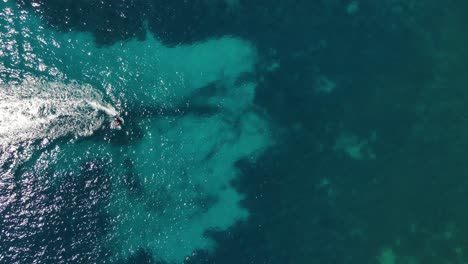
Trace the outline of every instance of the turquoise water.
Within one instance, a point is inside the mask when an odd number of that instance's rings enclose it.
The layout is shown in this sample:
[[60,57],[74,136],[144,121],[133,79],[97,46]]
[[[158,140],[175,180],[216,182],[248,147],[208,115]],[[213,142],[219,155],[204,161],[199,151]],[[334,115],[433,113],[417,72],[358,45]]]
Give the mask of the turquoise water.
[[[125,0],[87,1],[3,0],[0,4],[0,263],[463,263],[467,261],[466,166],[467,127],[466,109],[466,44],[465,29],[468,6],[462,2],[408,1],[283,1],[203,0],[197,1]],[[111,126],[116,115],[123,121],[122,127]]]
[[[3,205],[7,210],[15,204],[15,195],[19,196],[21,214],[8,221],[17,211],[5,214],[6,238],[13,243],[17,240],[28,241],[9,249],[5,258],[22,260],[21,251],[27,250],[48,223],[57,204],[48,202],[49,196],[44,194],[57,188],[69,193],[87,196],[83,204],[64,204],[74,215],[57,224],[81,234],[81,228],[89,229],[81,236],[66,238],[61,234],[52,239],[79,239],[73,243],[84,244],[92,249],[91,262],[105,246],[111,253],[110,260],[126,259],[141,248],[146,250],[157,259],[178,263],[198,249],[213,250],[213,241],[203,235],[209,229],[226,230],[235,223],[248,217],[248,211],[239,205],[242,195],[229,184],[239,172],[234,163],[244,158],[253,160],[272,143],[267,120],[253,103],[256,84],[254,80],[238,82],[239,76],[253,72],[256,61],[256,49],[247,41],[232,37],[219,37],[191,44],[168,47],[150,35],[143,41],[135,40],[121,41],[105,47],[98,47],[89,33],[60,33],[44,26],[38,16],[7,2],[2,10],[2,130],[1,137],[4,190],[11,190]],[[102,230],[100,236],[90,230],[97,229],[93,214],[104,214],[109,226]],[[126,123],[120,131],[110,129],[112,116],[120,114]],[[34,224],[29,231],[17,231],[14,223],[19,220]],[[66,186],[67,178],[75,178],[80,186]],[[47,243],[43,243],[38,251],[47,255]],[[17,180],[26,181],[16,189],[14,185]],[[213,86],[213,91],[201,92],[206,86]],[[66,245],[56,241],[59,248]],[[52,195],[57,199],[64,199],[59,195]],[[85,253],[76,252],[78,257]]]

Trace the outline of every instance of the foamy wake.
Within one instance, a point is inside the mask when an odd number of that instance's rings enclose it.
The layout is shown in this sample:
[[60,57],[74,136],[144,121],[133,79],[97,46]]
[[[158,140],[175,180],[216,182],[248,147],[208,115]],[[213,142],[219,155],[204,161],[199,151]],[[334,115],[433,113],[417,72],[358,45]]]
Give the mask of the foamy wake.
[[66,135],[81,136],[88,136],[101,127],[108,117],[119,114],[115,108],[105,103],[101,94],[89,85],[80,85],[75,83],[67,84],[56,82],[46,82],[32,81],[19,85],[0,86],[0,146],[5,146],[21,142],[32,141],[38,139],[55,139]]

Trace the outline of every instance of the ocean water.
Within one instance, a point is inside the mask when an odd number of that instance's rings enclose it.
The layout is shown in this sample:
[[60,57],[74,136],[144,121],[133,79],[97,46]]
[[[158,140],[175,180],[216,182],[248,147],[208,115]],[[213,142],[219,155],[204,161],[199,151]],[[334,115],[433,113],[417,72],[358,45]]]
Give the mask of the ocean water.
[[[410,0],[356,1],[134,0],[74,1],[2,0],[0,4],[0,263],[187,263],[260,263],[375,263],[379,264],[460,263],[468,262],[468,224],[467,198],[468,96],[466,72],[468,64],[468,4],[462,1]],[[123,125],[111,125],[117,115]]]

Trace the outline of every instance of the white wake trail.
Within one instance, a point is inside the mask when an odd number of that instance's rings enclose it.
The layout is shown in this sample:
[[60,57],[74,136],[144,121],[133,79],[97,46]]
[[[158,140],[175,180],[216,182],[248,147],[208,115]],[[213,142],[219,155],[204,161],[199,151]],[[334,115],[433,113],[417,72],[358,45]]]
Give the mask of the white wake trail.
[[10,145],[21,142],[28,142],[40,139],[55,139],[66,135],[81,136],[89,136],[102,126],[104,122],[108,121],[110,116],[118,115],[117,110],[112,106],[104,102],[102,94],[89,85],[80,85],[75,83],[67,84],[56,82],[49,82],[31,81],[20,85],[6,85],[0,86],[0,146]]
[[111,105],[106,105],[106,106],[98,102],[94,101],[87,101],[88,104],[92,107],[97,110],[100,110],[104,112],[109,116],[114,117],[112,116],[116,116],[119,114],[117,110]]

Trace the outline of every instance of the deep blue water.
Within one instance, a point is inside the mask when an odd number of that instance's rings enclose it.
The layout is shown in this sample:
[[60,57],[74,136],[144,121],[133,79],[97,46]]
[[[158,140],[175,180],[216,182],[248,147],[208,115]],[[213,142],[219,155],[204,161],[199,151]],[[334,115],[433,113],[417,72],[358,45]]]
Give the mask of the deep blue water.
[[[86,1],[5,0],[0,3],[0,263],[256,263],[375,263],[379,264],[464,263],[468,261],[467,167],[468,131],[467,48],[468,4],[462,1],[381,1],[255,0],[120,0]],[[117,114],[124,123],[118,130],[110,126]]]

